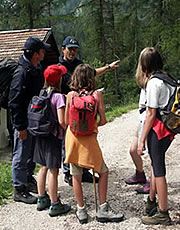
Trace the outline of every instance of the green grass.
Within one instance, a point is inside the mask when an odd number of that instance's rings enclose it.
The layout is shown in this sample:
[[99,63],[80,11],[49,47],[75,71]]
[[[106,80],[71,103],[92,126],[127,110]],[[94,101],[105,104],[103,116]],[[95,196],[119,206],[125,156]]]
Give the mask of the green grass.
[[[12,180],[11,169],[11,164],[9,163],[0,162],[0,205],[4,203],[5,203],[5,201],[11,197],[13,192]],[[121,115],[130,111],[138,108],[138,104],[130,104],[132,105],[111,106],[106,113],[106,115],[108,122],[112,121],[117,117],[121,116]],[[39,169],[39,165],[37,164],[35,171],[35,175],[37,173]]]
[[108,121],[109,122],[113,121],[115,118],[121,116],[121,115],[130,111],[134,109],[137,109],[138,108],[138,104],[136,103],[132,103],[134,104],[126,105],[116,106],[112,106],[106,113],[106,117]]
[[13,192],[12,180],[11,169],[11,164],[9,163],[0,162],[0,204],[6,203],[5,202],[5,200],[11,197]]

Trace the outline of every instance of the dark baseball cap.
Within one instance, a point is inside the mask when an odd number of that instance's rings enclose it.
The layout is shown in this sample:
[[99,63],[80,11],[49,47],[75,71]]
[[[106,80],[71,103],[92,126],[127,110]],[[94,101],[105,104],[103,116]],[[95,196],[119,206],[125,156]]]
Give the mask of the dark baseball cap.
[[24,50],[30,50],[37,51],[41,49],[47,49],[51,47],[51,45],[40,40],[39,38],[35,37],[29,37],[26,41],[24,45],[23,51]]
[[67,36],[64,40],[62,44],[62,46],[64,46],[68,48],[75,47],[75,48],[79,48],[80,47],[78,42],[76,38],[72,36]]

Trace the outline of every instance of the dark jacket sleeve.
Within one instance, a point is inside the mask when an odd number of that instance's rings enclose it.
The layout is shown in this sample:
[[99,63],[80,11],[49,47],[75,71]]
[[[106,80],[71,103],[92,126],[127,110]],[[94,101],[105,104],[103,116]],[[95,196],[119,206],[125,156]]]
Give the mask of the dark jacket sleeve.
[[27,82],[26,75],[26,71],[20,67],[18,67],[15,72],[11,83],[9,96],[8,100],[9,99],[8,105],[11,113],[13,126],[18,130],[23,130],[27,128],[27,123],[28,125],[27,118],[27,93],[26,84],[27,86],[26,80]]

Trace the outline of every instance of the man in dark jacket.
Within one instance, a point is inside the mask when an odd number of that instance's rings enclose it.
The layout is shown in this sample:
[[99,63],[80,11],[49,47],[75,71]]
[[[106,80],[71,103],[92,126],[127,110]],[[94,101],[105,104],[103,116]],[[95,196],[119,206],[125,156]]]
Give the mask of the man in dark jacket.
[[9,99],[8,105],[11,113],[14,132],[14,143],[12,165],[12,176],[14,189],[14,200],[30,204],[37,203],[37,198],[31,195],[29,192],[37,192],[37,185],[35,180],[33,174],[35,167],[35,163],[33,162],[34,144],[34,138],[27,130],[28,121],[27,116],[27,109],[30,101],[33,96],[38,95],[44,83],[43,77],[42,70],[40,63],[44,58],[46,50],[50,45],[41,41],[39,38],[33,37],[29,37],[26,41],[24,45],[24,54],[20,56],[17,68],[14,73],[10,88]]
[[[67,36],[64,40],[62,44],[62,54],[59,59],[59,63],[67,68],[67,74],[63,75],[61,88],[61,92],[64,94],[68,94],[71,90],[69,87],[69,83],[71,79],[71,75],[72,75],[76,67],[83,62],[77,58],[79,44],[76,38],[71,36]],[[119,66],[118,64],[119,60],[115,61],[108,65],[99,68],[94,70],[96,76],[99,76],[106,72],[107,70],[112,69],[118,68]],[[70,185],[72,186],[72,177],[70,174],[69,164],[63,164],[63,173],[65,174],[64,181]],[[91,174],[88,169],[84,169],[83,172],[82,178],[82,182],[88,182],[92,183],[93,179]],[[65,133],[64,136],[62,144],[62,153],[63,163],[65,159]],[[95,178],[97,183],[99,178]]]

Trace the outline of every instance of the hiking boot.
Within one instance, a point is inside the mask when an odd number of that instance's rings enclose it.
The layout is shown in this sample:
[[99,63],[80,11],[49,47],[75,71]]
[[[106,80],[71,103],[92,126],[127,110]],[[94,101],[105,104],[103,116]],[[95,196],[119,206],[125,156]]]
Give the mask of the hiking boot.
[[132,177],[124,179],[125,183],[130,185],[137,184],[142,184],[146,183],[146,177],[144,171],[142,172],[140,172],[136,170],[136,172]]
[[[82,182],[93,183],[93,176],[88,170],[87,172],[83,172],[82,177]],[[99,182],[99,178],[97,177],[95,177],[95,182],[98,183]]]
[[120,212],[116,212],[113,210],[111,208],[107,202],[105,202],[105,203],[99,206],[96,216],[97,221],[102,223],[109,222],[119,222],[123,220],[124,216],[124,214]]
[[37,183],[37,182],[33,176],[29,177],[31,178],[28,178],[28,183],[27,187],[29,192],[30,192],[38,194]]
[[155,225],[160,224],[167,225],[171,224],[171,219],[169,215],[168,210],[167,211],[163,211],[159,209],[158,208],[158,212],[155,215],[151,216],[146,216],[142,217],[142,223],[148,225]]
[[88,221],[88,217],[87,212],[84,206],[82,209],[81,207],[77,206],[76,216],[80,223],[83,224],[87,223]]
[[157,205],[158,207],[156,200],[156,199],[155,197],[153,201],[150,200],[149,196],[148,196],[146,205],[145,210],[145,211],[148,216],[153,216],[156,212],[157,214]]
[[150,182],[148,181],[142,186],[144,187],[138,187],[134,190],[139,194],[149,194],[150,190]]
[[48,194],[46,192],[45,195],[42,197],[39,196],[37,202],[37,210],[40,211],[44,210],[50,207],[51,202]]
[[60,201],[56,203],[58,204],[51,205],[49,209],[49,215],[52,217],[58,216],[59,215],[64,214],[70,211],[71,207],[70,205],[66,204],[62,204],[60,200],[58,200]]
[[22,202],[28,204],[36,204],[37,202],[37,198],[30,194],[28,190],[24,185],[22,188],[15,188],[14,195],[14,201],[18,202]]
[[68,185],[72,186],[72,175],[69,174],[71,173],[65,173],[64,182],[70,184]]

